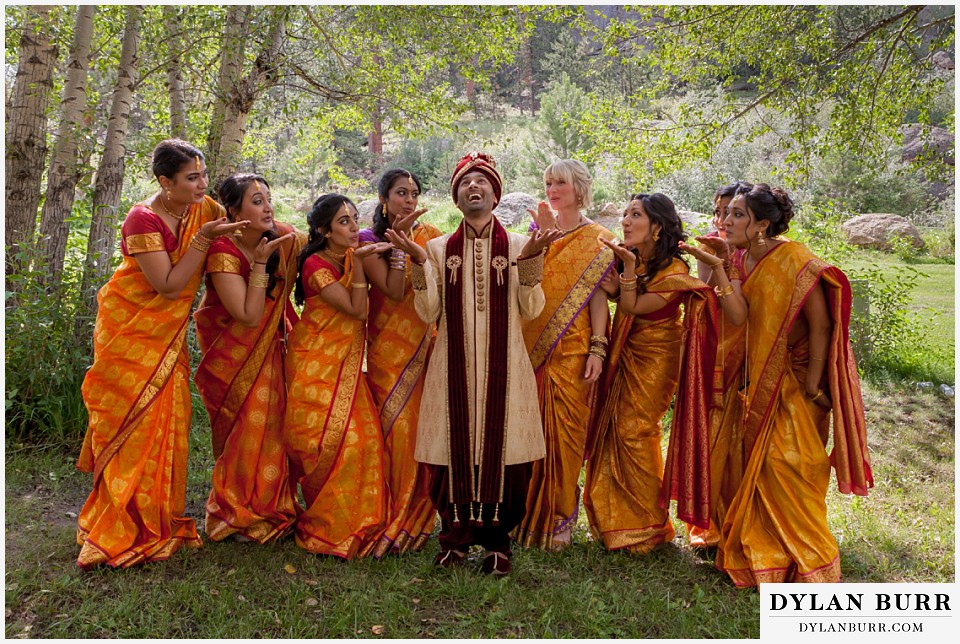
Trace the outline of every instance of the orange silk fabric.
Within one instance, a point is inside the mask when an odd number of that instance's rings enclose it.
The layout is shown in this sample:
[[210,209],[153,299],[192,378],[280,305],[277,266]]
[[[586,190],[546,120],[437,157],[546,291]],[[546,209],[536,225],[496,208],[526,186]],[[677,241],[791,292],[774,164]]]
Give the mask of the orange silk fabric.
[[[624,549],[636,553],[647,553],[659,544],[674,539],[674,530],[667,512],[659,503],[664,473],[664,463],[661,449],[662,419],[669,408],[680,379],[681,359],[687,348],[680,310],[663,320],[650,321],[626,315],[619,308],[615,316],[607,368],[603,381],[609,384],[601,388],[598,412],[592,423],[587,460],[584,500],[591,531],[610,550]],[[693,305],[694,292],[706,288],[702,282],[688,275],[682,262],[676,259],[647,288],[670,298],[670,293],[683,298],[690,324],[694,324],[694,310],[700,316],[702,307]],[[687,341],[694,334],[687,330]]]
[[[280,538],[292,530],[297,511],[295,496],[296,482],[292,481],[282,435],[282,429],[286,400],[282,344],[285,313],[296,277],[296,263],[300,245],[295,238],[281,246],[280,272],[283,276],[274,289],[274,299],[266,297],[263,315],[257,327],[248,327],[233,318],[209,283],[199,309],[194,314],[202,357],[195,376],[197,387],[211,420],[215,462],[212,478],[212,488],[206,504],[206,534],[216,542],[236,533],[261,543]],[[208,259],[208,270],[226,268],[218,261],[216,243]],[[293,230],[287,224],[278,224],[278,234],[283,235]],[[245,264],[242,276],[248,278],[251,268]],[[230,256],[240,263],[240,252]]]
[[825,450],[830,424],[830,413],[805,397],[804,386],[809,357],[807,336],[788,347],[787,337],[813,287],[823,284],[833,325],[826,370],[833,407],[834,451],[839,489],[864,494],[872,483],[861,394],[848,338],[850,287],[842,273],[816,257],[800,244],[788,241],[769,251],[741,286],[749,307],[746,366],[749,382],[746,395],[743,452],[746,459],[742,482],[730,505],[724,521],[716,565],[727,572],[738,586],[751,586],[763,582],[834,582],[840,579],[839,550],[827,524],[826,496],[832,463]]
[[547,453],[545,458],[534,462],[526,503],[526,513],[514,537],[524,546],[551,547],[554,536],[569,529],[577,518],[580,493],[579,476],[583,465],[587,431],[596,388],[585,382],[584,375],[592,331],[587,304],[613,259],[612,253],[598,242],[598,237],[612,238],[613,234],[598,224],[590,224],[563,236],[549,246],[545,259],[542,286],[546,302],[542,313],[535,319],[521,322],[524,340],[536,372],[539,401]]
[[[424,323],[414,309],[414,295],[408,265],[403,299],[399,302],[390,299],[375,287],[371,289],[368,329],[367,380],[379,415],[384,437],[387,483],[391,498],[386,524],[375,541],[371,541],[370,553],[379,558],[389,552],[418,551],[424,547],[435,526],[437,511],[429,497],[429,476],[427,466],[416,462],[414,456],[425,365],[435,336],[435,325]],[[412,239],[425,249],[427,241],[442,235],[440,230],[429,224],[421,224],[412,231]]]
[[[297,519],[295,534],[297,544],[311,552],[350,559],[356,556],[376,539],[386,517],[389,497],[385,482],[383,439],[375,405],[362,371],[365,324],[338,311],[317,294],[307,297],[301,320],[290,333],[285,367],[288,386],[288,396],[284,432],[292,467],[299,480],[308,508]],[[353,272],[353,252],[348,250],[343,275],[335,279],[349,291]]]
[[[192,519],[183,517],[191,408],[188,383],[189,364],[185,341],[189,313],[203,274],[201,263],[175,301],[165,298],[153,289],[134,257],[125,255],[119,268],[98,294],[98,313],[94,333],[94,363],[85,378],[81,391],[90,417],[77,467],[93,474],[93,489],[78,518],[79,567],[88,568],[104,563],[118,568],[169,558],[180,546],[198,547],[202,544]],[[203,203],[192,206],[180,226],[179,245],[169,256],[174,265],[187,250],[194,235],[203,224],[221,216],[222,208],[208,197]]]

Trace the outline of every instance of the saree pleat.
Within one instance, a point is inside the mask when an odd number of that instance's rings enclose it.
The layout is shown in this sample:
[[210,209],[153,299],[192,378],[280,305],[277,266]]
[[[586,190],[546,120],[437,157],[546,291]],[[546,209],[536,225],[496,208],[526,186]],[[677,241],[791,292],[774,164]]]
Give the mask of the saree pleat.
[[[365,331],[364,322],[345,315],[323,301],[317,288],[312,295],[309,288],[302,317],[289,336],[285,366],[288,385],[287,411],[284,426],[284,435],[292,466],[301,486],[307,508],[297,519],[295,533],[297,545],[311,552],[349,559],[356,557],[376,539],[385,519],[389,502],[389,493],[386,487],[383,439],[375,404],[362,371]],[[354,256],[349,250],[345,260],[344,276],[332,276],[349,290]],[[304,264],[304,285],[308,285],[307,264],[320,259],[315,255]],[[316,270],[330,276],[334,270],[321,262],[323,267]]]
[[[258,327],[250,328],[234,319],[220,300],[209,278],[205,296],[195,315],[199,344],[203,357],[194,376],[197,387],[211,420],[214,455],[216,459],[212,475],[212,486],[206,505],[205,531],[212,540],[220,541],[234,534],[262,543],[278,539],[292,531],[297,512],[296,482],[292,480],[282,435],[286,398],[283,358],[283,328],[285,314],[293,321],[296,317],[289,304],[289,295],[296,279],[296,261],[300,244],[295,240],[280,247],[282,274],[271,298],[265,299],[263,316]],[[226,272],[229,267],[239,268],[242,277],[249,280],[250,266],[231,240],[224,238],[215,242],[208,255],[207,270]],[[281,236],[293,230],[285,224],[277,224]]]
[[[426,465],[416,462],[414,456],[425,365],[433,343],[435,325],[422,322],[414,309],[414,293],[408,268],[403,300],[394,302],[376,288],[371,289],[368,331],[367,379],[379,416],[384,438],[385,468],[391,501],[385,527],[365,552],[379,558],[388,552],[399,553],[421,550],[426,544],[435,527],[437,511],[429,495],[429,471]],[[428,240],[443,235],[435,226],[421,223],[412,231],[414,242],[425,248]]]
[[595,386],[583,380],[592,330],[587,305],[604,274],[612,265],[612,253],[596,241],[600,235],[611,239],[613,234],[598,224],[589,224],[567,234],[549,246],[545,260],[542,286],[546,300],[543,312],[536,318],[522,323],[524,340],[536,373],[540,409],[543,422],[546,458],[532,462],[533,470],[526,501],[526,513],[514,536],[521,545],[552,548],[556,536],[569,530],[578,521],[580,493],[579,478],[583,466],[587,431],[596,391]]
[[[847,335],[850,301],[849,285],[842,273],[815,257],[803,245],[787,241],[767,254],[743,283],[743,293],[749,307],[746,367],[749,375],[744,412],[743,451],[746,461],[742,482],[725,515],[716,562],[717,567],[727,572],[737,586],[751,586],[765,582],[835,582],[840,580],[839,548],[827,525],[826,499],[832,460],[836,465],[839,490],[864,494],[872,483],[859,382]],[[834,452],[828,457],[826,452],[831,414],[806,398],[804,388],[809,357],[807,335],[788,346],[787,338],[809,294],[819,283],[824,286],[833,326],[826,371],[832,397]]]
[[[661,449],[662,419],[669,407],[679,379],[682,332],[678,311],[672,318],[651,323],[618,315],[614,322],[614,339],[625,335],[619,362],[601,414],[601,421],[595,429],[588,458],[584,497],[584,505],[593,536],[602,540],[608,550],[624,549],[639,554],[649,552],[658,544],[673,540],[675,533],[667,512],[658,502],[663,476],[663,457]],[[629,332],[618,331],[618,326],[630,326]]]
[[[133,256],[125,254],[117,271],[98,293],[98,313],[94,331],[94,362],[83,381],[82,394],[90,417],[77,468],[93,474],[93,488],[78,517],[77,543],[82,547],[76,564],[85,569],[103,564],[121,568],[168,558],[181,547],[200,547],[202,543],[192,519],[184,517],[188,444],[190,421],[189,367],[185,344],[187,321],[202,276],[200,265],[174,301],[155,292]],[[174,250],[161,246],[175,264],[187,249],[200,226],[220,216],[222,208],[210,198],[191,207],[181,226]],[[128,219],[147,210],[138,204],[128,215]]]

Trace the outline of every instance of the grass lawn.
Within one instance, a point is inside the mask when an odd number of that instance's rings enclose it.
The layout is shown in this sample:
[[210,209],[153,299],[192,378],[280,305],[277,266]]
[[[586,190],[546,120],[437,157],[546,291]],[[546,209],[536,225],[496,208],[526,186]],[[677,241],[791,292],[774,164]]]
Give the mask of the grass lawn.
[[[89,491],[90,479],[73,468],[74,452],[6,446],[6,637],[137,637],[327,637],[520,637],[755,638],[759,636],[759,594],[734,588],[703,553],[687,547],[680,524],[676,541],[645,557],[606,553],[597,543],[587,542],[582,513],[573,548],[561,554],[517,550],[512,575],[499,581],[479,574],[479,561],[454,572],[434,568],[435,540],[420,554],[347,562],[310,555],[289,540],[273,545],[207,542],[200,551],[180,551],[169,561],[130,570],[101,569],[84,574],[76,566],[76,515]],[[845,497],[832,490],[828,498],[831,528],[840,543],[844,580],[872,582],[945,582],[954,580],[954,404],[935,391],[866,383],[864,391],[876,485],[868,498]],[[212,462],[208,430],[198,421],[192,436],[187,511],[200,525]]]

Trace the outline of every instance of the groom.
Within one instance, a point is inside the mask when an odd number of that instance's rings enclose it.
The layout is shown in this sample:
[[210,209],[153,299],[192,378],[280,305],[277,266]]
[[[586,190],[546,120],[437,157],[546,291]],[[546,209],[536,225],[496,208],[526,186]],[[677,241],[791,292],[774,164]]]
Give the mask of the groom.
[[491,156],[474,152],[461,158],[451,180],[452,196],[464,219],[455,232],[429,241],[425,250],[395,231],[387,230],[388,239],[411,256],[416,313],[425,321],[438,321],[438,338],[426,371],[415,455],[416,460],[431,466],[431,496],[441,514],[440,551],[434,563],[446,567],[462,563],[471,544],[484,547],[483,572],[502,576],[510,572],[510,532],[522,521],[532,461],[545,457],[545,449],[534,373],[521,335],[520,320],[536,318],[545,304],[541,284],[544,249],[562,234],[560,230],[536,231],[529,237],[507,232],[492,213],[502,194],[502,181]]

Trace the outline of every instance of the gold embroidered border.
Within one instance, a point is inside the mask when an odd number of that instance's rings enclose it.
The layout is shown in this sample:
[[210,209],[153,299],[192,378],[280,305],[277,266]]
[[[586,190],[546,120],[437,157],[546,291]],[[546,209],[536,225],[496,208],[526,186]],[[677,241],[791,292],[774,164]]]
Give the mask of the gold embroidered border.
[[423,371],[429,347],[428,337],[424,337],[417,351],[404,368],[396,385],[384,404],[380,416],[383,433],[387,434],[404,406]]
[[162,234],[158,232],[152,232],[153,233],[133,234],[129,235],[124,238],[126,245],[128,254],[131,255],[148,252],[166,251]]
[[410,263],[411,267],[410,275],[412,286],[415,291],[426,291],[427,285],[424,266],[411,261]]
[[339,281],[334,276],[330,269],[323,267],[321,267],[312,274],[309,280],[310,285],[318,292],[330,285]]
[[227,253],[216,253],[208,256],[206,264],[206,272],[211,273],[219,272],[226,273],[242,274],[242,264],[240,259]]
[[530,359],[535,371],[540,368],[561,336],[592,295],[610,262],[611,257],[604,253],[599,254],[594,258],[557,308],[541,333],[530,353]]
[[774,397],[780,389],[781,380],[786,368],[787,360],[787,342],[792,322],[805,302],[807,295],[819,279],[819,266],[814,267],[815,263],[807,263],[798,273],[790,302],[785,312],[781,326],[776,339],[767,356],[760,374],[756,378],[748,372],[750,381],[744,419],[744,437],[746,453],[750,453],[767,417]]
[[542,251],[541,253],[533,257],[522,259],[518,259],[517,263],[520,286],[536,286],[542,281],[544,254]]

